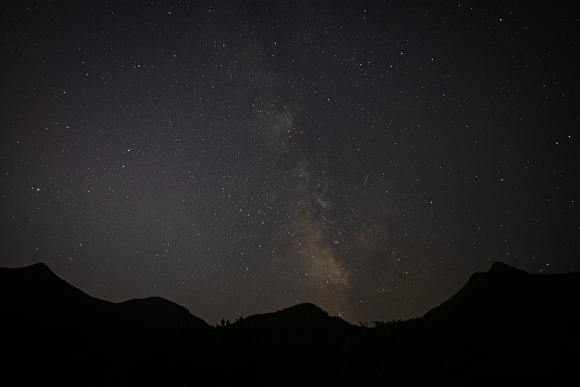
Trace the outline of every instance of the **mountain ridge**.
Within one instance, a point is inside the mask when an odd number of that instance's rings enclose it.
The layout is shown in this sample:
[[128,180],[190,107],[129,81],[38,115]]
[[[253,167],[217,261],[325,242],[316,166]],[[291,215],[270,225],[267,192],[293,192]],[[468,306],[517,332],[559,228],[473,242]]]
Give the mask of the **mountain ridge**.
[[[128,300],[117,303],[113,303],[93,297],[81,291],[56,275],[45,263],[40,262],[28,266],[17,268],[0,268],[0,277],[2,281],[1,290],[6,287],[7,281],[2,274],[10,271],[16,278],[11,281],[9,286],[13,287],[12,291],[20,291],[28,297],[27,290],[31,288],[31,282],[43,285],[51,284],[43,292],[39,292],[35,295],[40,298],[48,296],[55,297],[54,292],[62,292],[67,285],[72,294],[76,293],[74,297],[78,299],[82,298],[95,300],[112,305],[128,306],[137,303],[155,303],[171,309],[176,313],[178,309],[184,311],[201,320],[184,307],[161,297],[148,297]],[[471,275],[467,284],[457,292],[461,292],[466,287],[470,287],[482,281],[511,279],[518,281],[529,276],[538,276],[508,265],[497,260],[492,265],[488,272],[477,272]],[[286,313],[291,314],[293,310],[301,309],[304,314],[307,310],[312,316],[321,317],[333,317],[316,305],[309,303],[302,303],[282,309],[274,313]],[[427,316],[440,307],[440,305],[427,312],[423,317]],[[272,313],[267,313],[249,316],[245,319],[255,316],[268,315]]]
[[[117,304],[91,297],[61,279],[43,263],[15,269],[0,268],[0,308],[8,317],[1,320],[0,332],[11,332],[3,335],[0,344],[4,351],[13,354],[7,370],[26,374],[26,364],[34,364],[47,378],[63,383],[99,371],[92,384],[168,382],[183,384],[193,372],[200,383],[229,383],[244,379],[259,384],[291,385],[296,383],[345,385],[366,382],[395,382],[401,384],[477,384],[482,381],[488,384],[519,375],[533,375],[538,366],[565,374],[574,368],[578,357],[565,357],[564,353],[580,344],[580,337],[576,328],[580,323],[580,273],[544,275],[532,274],[495,261],[489,271],[474,273],[457,293],[422,317],[405,321],[379,324],[375,329],[356,326],[329,314],[314,304],[303,303],[271,313],[253,315],[222,326],[212,327],[182,306],[159,297],[128,300]],[[60,359],[69,359],[70,365],[65,373]],[[493,374],[484,374],[489,367],[495,370]],[[17,359],[29,359],[24,364]]]

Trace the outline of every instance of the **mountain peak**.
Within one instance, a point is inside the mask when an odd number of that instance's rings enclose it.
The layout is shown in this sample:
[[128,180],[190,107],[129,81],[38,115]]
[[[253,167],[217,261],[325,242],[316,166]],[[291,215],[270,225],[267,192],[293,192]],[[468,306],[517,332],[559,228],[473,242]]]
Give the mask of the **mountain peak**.
[[64,282],[44,263],[40,262],[28,266],[16,268],[1,268],[3,282],[14,282],[15,285],[23,290],[34,284],[42,283],[43,284],[59,282]]
[[487,272],[495,277],[499,277],[501,278],[511,276],[515,276],[527,275],[530,274],[523,270],[517,269],[502,262],[497,261],[492,264],[492,268]]
[[327,315],[329,314],[316,305],[311,303],[302,303],[290,307],[285,309],[290,311],[303,313],[308,314],[312,314],[329,316]]
[[39,269],[51,271],[49,267],[43,262],[38,262],[28,266],[29,268],[34,269]]

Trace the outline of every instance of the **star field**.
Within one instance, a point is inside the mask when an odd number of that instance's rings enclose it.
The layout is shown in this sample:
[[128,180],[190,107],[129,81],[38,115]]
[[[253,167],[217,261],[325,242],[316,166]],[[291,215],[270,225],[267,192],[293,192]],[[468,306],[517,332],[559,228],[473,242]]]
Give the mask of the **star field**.
[[0,110],[0,266],[16,267],[43,261],[63,279],[92,296],[118,302],[137,297],[160,296],[181,304],[212,325],[221,318],[273,311],[307,301],[352,322],[417,318],[455,293],[474,271],[486,271],[496,259],[533,273],[577,271],[580,233],[577,130],[580,122],[577,61],[578,16],[563,6],[540,2],[326,2],[98,1],[8,2],[3,5]]

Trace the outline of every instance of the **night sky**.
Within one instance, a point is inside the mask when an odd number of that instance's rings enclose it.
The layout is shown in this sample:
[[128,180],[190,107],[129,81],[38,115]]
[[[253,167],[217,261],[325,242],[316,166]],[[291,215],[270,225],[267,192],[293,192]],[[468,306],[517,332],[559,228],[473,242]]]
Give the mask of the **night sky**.
[[580,109],[578,66],[579,15],[561,2],[354,1],[350,2],[286,1],[2,1],[0,80],[0,267],[18,267],[44,261],[58,276],[92,296],[116,302],[158,295],[184,306],[210,324],[309,302],[352,323],[419,317],[457,292],[475,271],[487,271],[496,259],[532,273],[561,273],[580,269],[580,149],[579,145]]

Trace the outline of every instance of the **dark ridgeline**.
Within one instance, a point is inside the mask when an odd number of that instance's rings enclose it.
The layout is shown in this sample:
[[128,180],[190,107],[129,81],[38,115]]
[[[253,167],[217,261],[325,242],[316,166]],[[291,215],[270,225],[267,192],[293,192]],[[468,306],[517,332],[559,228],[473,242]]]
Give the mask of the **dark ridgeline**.
[[210,326],[180,306],[161,298],[132,300],[117,304],[93,298],[60,279],[44,263],[17,269],[0,268],[1,351],[5,360],[2,364],[4,380],[15,378],[21,383],[48,382],[78,385],[156,383],[184,385],[238,383],[269,385],[317,384],[353,385],[374,382],[396,385],[468,385],[513,384],[563,381],[572,376],[579,359],[578,353],[580,316],[580,273],[549,275],[532,275],[496,261],[488,273],[475,273],[458,293],[423,317],[407,321],[379,323],[375,329],[351,325],[311,304],[302,304],[274,313],[252,316],[216,327]]

